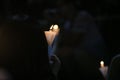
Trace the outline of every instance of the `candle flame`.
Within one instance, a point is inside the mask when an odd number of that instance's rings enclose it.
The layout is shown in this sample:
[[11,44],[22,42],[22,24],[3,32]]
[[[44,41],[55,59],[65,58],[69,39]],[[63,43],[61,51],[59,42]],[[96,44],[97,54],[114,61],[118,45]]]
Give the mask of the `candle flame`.
[[55,29],[58,29],[58,25],[54,25],[53,28],[53,29],[57,30]]
[[52,30],[54,26],[52,25],[51,24],[50,30]]
[[54,24],[56,25],[51,25],[50,30],[51,31],[53,31],[58,32],[59,30],[59,29],[58,25]]
[[101,67],[104,67],[104,61],[101,61],[100,64]]

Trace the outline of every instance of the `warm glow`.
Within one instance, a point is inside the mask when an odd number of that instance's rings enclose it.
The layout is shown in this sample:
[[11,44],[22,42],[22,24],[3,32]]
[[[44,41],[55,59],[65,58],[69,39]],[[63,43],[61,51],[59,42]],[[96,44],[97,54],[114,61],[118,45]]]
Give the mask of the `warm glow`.
[[50,30],[52,30],[54,26],[52,25],[51,24]]
[[59,32],[59,28],[58,25],[51,25],[51,26],[49,31],[45,31],[45,35],[48,43],[50,45],[53,43],[54,39],[56,36],[56,34],[57,36]]
[[104,61],[101,61],[100,64],[101,67],[104,67]]
[[54,25],[53,28],[55,30],[57,30],[59,28],[58,25]]

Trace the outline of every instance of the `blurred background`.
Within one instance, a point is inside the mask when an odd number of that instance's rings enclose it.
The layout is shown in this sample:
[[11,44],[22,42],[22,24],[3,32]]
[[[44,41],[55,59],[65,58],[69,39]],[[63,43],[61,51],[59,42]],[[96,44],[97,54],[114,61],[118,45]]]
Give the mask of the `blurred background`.
[[[65,22],[65,20],[69,19],[72,21],[75,16],[76,18],[77,13],[78,13],[81,11],[85,11],[89,13],[94,19],[94,20],[98,27],[101,34],[102,35],[108,50],[107,56],[108,55],[111,57],[119,53],[119,48],[120,44],[119,35],[120,34],[119,29],[120,24],[119,22],[120,16],[120,12],[119,10],[120,6],[118,0],[98,0],[100,1],[92,0],[0,0],[0,16],[2,17],[6,17],[10,19],[18,19],[18,20],[30,18],[31,19],[34,21],[38,21],[40,26],[44,29],[46,30],[52,24],[56,23],[63,27],[63,25]],[[64,28],[66,29],[70,28],[68,26]],[[66,23],[66,25],[71,25],[68,23]]]
[[[79,47],[80,48],[83,50],[87,51],[87,53],[91,54],[97,57],[99,63],[100,60],[105,60],[106,65],[110,65],[109,64],[113,56],[120,53],[120,41],[119,37],[120,33],[119,29],[120,25],[120,8],[120,4],[118,0],[72,0],[0,0],[0,18],[5,18],[15,20],[19,20],[21,21],[29,19],[30,20],[35,21],[38,23],[38,27],[39,27],[44,30],[48,30],[51,25],[53,24],[57,24],[59,25],[61,30],[66,31],[65,33],[67,34],[67,39],[64,36],[64,40],[68,40],[65,42],[61,43],[61,45],[65,45],[69,46],[71,45],[74,46],[75,50]],[[72,36],[70,36],[69,37],[67,33],[72,32],[79,32],[84,35],[88,35],[87,36],[85,39],[81,38],[77,40],[74,34],[68,34]],[[66,47],[63,51],[68,50]],[[83,41],[83,42],[80,41],[83,39]],[[70,44],[68,45],[68,43],[72,43]],[[59,57],[59,52],[58,55]]]

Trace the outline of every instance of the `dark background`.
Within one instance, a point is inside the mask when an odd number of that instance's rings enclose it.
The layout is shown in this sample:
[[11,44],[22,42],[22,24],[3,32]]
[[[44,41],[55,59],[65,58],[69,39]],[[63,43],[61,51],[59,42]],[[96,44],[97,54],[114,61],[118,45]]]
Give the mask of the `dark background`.
[[[120,41],[119,37],[120,33],[119,29],[120,25],[120,12],[119,10],[120,6],[118,0],[63,0],[66,2],[73,2],[77,9],[82,9],[86,10],[94,16],[96,20],[97,25],[100,26],[100,30],[103,36],[105,41],[108,48],[108,53],[110,56],[111,57],[119,53]],[[42,17],[41,15],[43,11],[44,10],[48,8],[55,8],[57,6],[56,1],[58,0],[23,0],[0,0],[0,13],[1,17],[5,17],[10,15],[21,14],[26,14],[32,16],[32,18],[37,19],[41,19]]]
[[[36,10],[42,10],[48,7],[55,7],[56,5],[57,0],[21,0],[23,1],[19,0],[1,0],[0,3],[1,13],[6,13],[7,15],[7,12],[15,13],[16,12],[21,12],[21,11],[25,13],[25,12],[27,13],[30,8],[31,7],[32,7]],[[82,8],[81,7],[91,12],[92,14],[96,15],[100,14],[98,15],[103,15],[105,14],[110,15],[114,15],[119,14],[119,6],[120,8],[118,0],[98,0],[100,1],[96,0],[98,1],[94,0],[65,0],[63,1],[70,2],[70,1],[73,2],[78,8]]]

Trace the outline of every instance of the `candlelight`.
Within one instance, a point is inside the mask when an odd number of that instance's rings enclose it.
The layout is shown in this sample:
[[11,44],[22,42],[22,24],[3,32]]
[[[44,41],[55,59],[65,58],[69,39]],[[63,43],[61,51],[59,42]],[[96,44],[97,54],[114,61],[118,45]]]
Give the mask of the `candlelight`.
[[100,61],[100,68],[99,69],[104,77],[106,78],[108,70],[108,66],[106,66],[104,65],[104,61]]
[[51,25],[50,30],[50,31],[59,32],[59,28],[58,25]]
[[56,34],[57,36],[59,32],[59,28],[58,25],[51,25],[51,26],[49,31],[45,31],[45,35],[48,43],[50,46],[54,40],[54,39],[56,36]]
[[59,25],[54,25],[53,28],[55,30],[59,29],[58,26]]
[[56,36],[59,32],[59,28],[58,25],[54,25],[53,27],[53,31],[56,32]]
[[54,26],[52,25],[51,24],[50,30],[52,30]]
[[101,67],[104,67],[104,61],[101,61],[100,64]]

